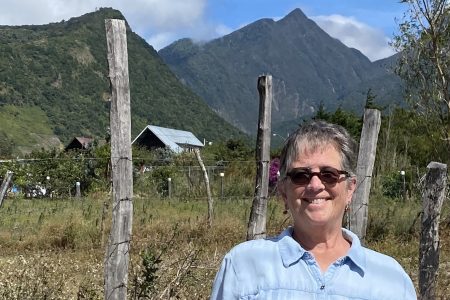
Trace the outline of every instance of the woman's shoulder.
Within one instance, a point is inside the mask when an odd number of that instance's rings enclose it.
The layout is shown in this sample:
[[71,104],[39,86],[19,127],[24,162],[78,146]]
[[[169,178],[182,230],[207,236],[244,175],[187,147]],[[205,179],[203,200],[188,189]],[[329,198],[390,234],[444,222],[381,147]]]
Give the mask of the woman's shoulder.
[[227,257],[233,260],[247,260],[245,259],[253,260],[257,260],[263,257],[270,257],[270,255],[279,255],[278,244],[281,239],[287,234],[285,229],[280,235],[273,237],[261,239],[251,240],[243,242],[235,246],[227,253]]
[[369,264],[374,264],[378,265],[381,264],[385,266],[393,266],[393,267],[402,269],[402,268],[398,261],[393,257],[371,249],[365,247],[363,248],[365,253],[366,261]]
[[404,276],[406,273],[400,263],[393,257],[371,249],[365,247],[361,245],[359,240],[357,236],[353,233],[347,230],[344,230],[345,235],[351,237],[352,243],[351,258],[362,268],[373,275],[381,275],[388,279],[389,279],[389,276],[383,276],[388,273],[396,276],[400,274]]
[[402,266],[395,258],[385,254],[366,248],[364,248],[366,260],[366,274],[368,278],[372,278],[377,279],[391,285],[396,286],[401,285],[408,286],[408,290],[414,289],[412,286],[412,282],[409,275]]

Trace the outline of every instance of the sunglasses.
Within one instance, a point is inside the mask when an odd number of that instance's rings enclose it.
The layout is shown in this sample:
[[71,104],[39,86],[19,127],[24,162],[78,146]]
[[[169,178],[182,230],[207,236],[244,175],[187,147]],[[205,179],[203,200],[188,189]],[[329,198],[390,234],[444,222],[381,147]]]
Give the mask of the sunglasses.
[[309,184],[310,180],[314,175],[318,176],[321,181],[325,184],[332,185],[336,184],[339,180],[341,175],[346,175],[346,178],[350,177],[350,173],[346,171],[336,169],[332,167],[322,167],[319,172],[311,172],[311,168],[294,168],[287,172],[287,175],[295,185],[305,185]]

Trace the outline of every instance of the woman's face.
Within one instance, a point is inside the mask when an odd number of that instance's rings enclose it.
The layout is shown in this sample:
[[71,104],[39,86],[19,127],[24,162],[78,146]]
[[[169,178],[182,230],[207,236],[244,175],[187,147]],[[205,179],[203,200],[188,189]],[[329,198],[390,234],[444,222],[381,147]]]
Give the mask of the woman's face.
[[[338,182],[335,184],[324,184],[319,177],[316,175],[311,177],[310,183],[303,185],[297,185],[288,177],[281,182],[280,191],[284,199],[286,206],[291,213],[294,220],[294,227],[304,230],[326,228],[336,229],[341,228],[343,215],[346,205],[350,203],[355,187],[355,179],[348,180],[345,175],[340,175]],[[296,160],[287,170],[294,168],[308,168],[313,172],[319,172],[322,167],[332,167],[339,170],[342,170],[340,153],[331,145],[319,148],[314,151],[304,151],[299,155],[300,159]]]

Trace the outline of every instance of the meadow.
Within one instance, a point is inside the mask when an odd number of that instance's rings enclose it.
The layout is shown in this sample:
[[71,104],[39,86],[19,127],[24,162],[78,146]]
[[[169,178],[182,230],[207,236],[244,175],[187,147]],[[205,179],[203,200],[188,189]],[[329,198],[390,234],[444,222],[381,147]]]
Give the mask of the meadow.
[[[81,198],[25,199],[20,196],[6,198],[0,211],[0,299],[103,299],[103,259],[111,222],[110,208],[111,196],[105,192],[97,192]],[[238,196],[232,186],[239,183],[228,182],[223,199],[216,184],[214,196],[214,224],[209,228],[206,221],[207,211],[206,198],[202,197],[200,192],[185,196],[175,195],[170,198],[159,195],[149,196],[135,191],[134,206],[132,251],[129,273],[129,299],[208,299],[213,279],[223,256],[233,245],[245,240],[246,227],[251,206],[252,196],[248,191]],[[367,246],[392,256],[397,259],[411,276],[417,289],[418,279],[418,257],[421,203],[418,197],[392,199],[379,194],[375,188],[370,201]],[[445,203],[441,218],[441,246],[440,269],[438,280],[438,299],[446,299],[450,292],[450,223],[449,204]],[[272,194],[268,204],[268,236],[276,235],[291,223],[290,218],[282,214],[283,206],[276,194]],[[251,180],[241,180],[239,184],[246,184],[251,187]]]

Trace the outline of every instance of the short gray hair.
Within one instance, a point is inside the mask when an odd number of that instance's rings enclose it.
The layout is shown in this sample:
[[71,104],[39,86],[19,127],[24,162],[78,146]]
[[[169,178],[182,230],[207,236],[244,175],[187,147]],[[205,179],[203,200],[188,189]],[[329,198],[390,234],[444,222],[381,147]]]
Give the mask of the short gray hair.
[[280,180],[284,179],[290,167],[299,157],[304,150],[313,151],[331,145],[340,153],[341,159],[341,167],[352,175],[355,174],[354,170],[356,163],[356,143],[345,128],[339,125],[333,124],[323,121],[311,121],[302,125],[294,132],[286,140],[281,153],[280,162]]

